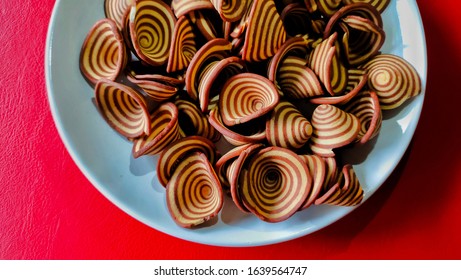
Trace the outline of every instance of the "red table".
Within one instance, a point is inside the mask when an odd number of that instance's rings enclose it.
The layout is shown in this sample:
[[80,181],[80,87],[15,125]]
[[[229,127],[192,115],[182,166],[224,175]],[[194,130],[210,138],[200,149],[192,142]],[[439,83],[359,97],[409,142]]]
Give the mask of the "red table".
[[426,97],[422,115],[413,141],[402,162],[382,188],[359,208],[347,217],[326,228],[308,236],[280,244],[250,248],[225,248],[196,244],[171,237],[146,226],[121,211],[98,192],[81,173],[68,154],[57,132],[49,108],[45,84],[44,65],[45,42],[49,19],[55,0],[30,0],[21,2],[3,1],[1,7],[0,33],[1,45],[0,83],[1,87],[0,102],[0,243],[0,259],[402,259],[461,259],[461,169],[461,129],[460,125],[461,97],[459,82],[461,77],[461,33],[458,20],[461,16],[458,0],[435,1],[418,0],[426,31],[429,67]]

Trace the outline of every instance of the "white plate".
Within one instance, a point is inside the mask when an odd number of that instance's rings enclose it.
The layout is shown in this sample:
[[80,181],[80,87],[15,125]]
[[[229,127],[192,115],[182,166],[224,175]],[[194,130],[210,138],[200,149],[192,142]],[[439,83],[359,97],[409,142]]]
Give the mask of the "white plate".
[[[111,201],[127,213],[142,222],[160,231],[179,238],[199,243],[226,246],[252,246],[276,243],[301,237],[327,226],[351,212],[354,208],[323,206],[315,206],[296,214],[287,221],[275,224],[264,223],[253,216],[240,213],[230,200],[226,200],[224,208],[214,225],[191,230],[184,229],[177,226],[170,217],[167,211],[164,190],[157,182],[155,170],[156,157],[146,157],[134,160],[131,155],[131,145],[108,126],[100,115],[92,102],[93,91],[81,75],[79,69],[79,55],[82,42],[93,24],[99,19],[104,17],[103,8],[103,0],[58,0],[55,5],[49,28],[46,51],[46,74],[49,102],[56,125],[65,145],[73,159],[92,184]],[[411,141],[422,109],[426,80],[426,48],[423,28],[418,8],[415,0],[393,0],[384,13],[383,18],[387,37],[382,52],[399,55],[412,63],[421,76],[423,84],[423,93],[410,101],[396,113],[387,114],[380,134],[374,143],[357,150],[362,162],[353,165],[365,191],[365,199],[369,198],[381,185],[397,165]]]

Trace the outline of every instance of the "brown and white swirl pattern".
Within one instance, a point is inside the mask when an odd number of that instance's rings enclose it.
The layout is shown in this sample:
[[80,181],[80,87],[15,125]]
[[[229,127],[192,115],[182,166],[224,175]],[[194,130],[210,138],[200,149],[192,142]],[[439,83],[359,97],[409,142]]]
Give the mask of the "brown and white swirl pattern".
[[341,50],[344,55],[344,60],[351,66],[357,66],[364,63],[377,54],[384,43],[385,39],[385,33],[383,29],[383,22],[380,14],[372,5],[365,3],[355,3],[343,7],[330,18],[324,32],[324,39],[328,38],[331,34],[338,33]]
[[316,0],[319,11],[323,14],[328,17],[330,17],[340,8],[342,3],[341,0]]
[[376,8],[376,10],[380,12],[381,13],[384,11],[391,1],[392,0],[342,0],[342,2],[346,5],[352,4],[355,3],[367,3],[371,5]]
[[220,139],[220,133],[210,124],[206,115],[201,112],[197,106],[193,103],[189,101],[182,99],[178,99],[174,101],[174,102],[178,109],[179,115],[179,119],[178,117],[180,127],[186,136],[191,136],[195,135],[204,137],[211,140],[211,141],[216,142]]
[[180,131],[178,121],[178,109],[172,102],[167,102],[160,105],[151,115],[151,121],[150,134],[140,137],[134,139],[133,144],[133,148],[132,152],[135,159],[144,155],[152,155],[160,153],[166,146],[180,138]]
[[124,15],[129,8],[133,5],[135,4],[135,0],[105,0],[104,3],[104,10],[106,18],[108,18],[113,19],[116,23],[119,30],[121,30],[124,28],[123,23],[123,19]]
[[348,77],[347,78],[347,83],[346,90],[343,94],[334,96],[323,96],[317,97],[310,99],[310,102],[314,104],[324,104],[343,105],[350,101],[353,98],[367,85],[368,77],[367,71],[359,69],[348,69],[347,72]]
[[338,173],[337,183],[331,187],[328,191],[320,196],[315,202],[316,205],[325,204],[341,206],[354,206],[360,204],[363,199],[364,193],[363,189],[353,168],[349,163],[342,168],[342,172]]
[[362,91],[353,99],[349,102],[344,110],[349,113],[354,114],[360,121],[361,125],[361,129],[357,137],[357,141],[362,144],[366,143],[371,139],[375,137],[379,133],[382,123],[382,113],[379,102],[378,97],[375,92],[371,91]]
[[278,74],[278,85],[283,93],[285,95],[290,98],[299,99],[309,98],[319,96],[324,94],[324,91],[317,76],[313,71],[313,70],[306,66],[307,63],[305,59],[294,56],[289,56],[285,58],[280,66]]
[[96,22],[90,30],[82,46],[79,59],[81,72],[90,84],[94,86],[102,78],[108,79],[113,81],[117,78],[128,62],[128,57],[125,45],[121,34],[118,29],[114,20],[105,18]]
[[313,181],[311,190],[305,202],[301,206],[300,210],[304,210],[313,204],[320,194],[323,188],[324,183],[327,175],[327,168],[325,160],[321,156],[315,155],[305,154],[300,156],[304,161],[308,167],[311,176]]
[[193,100],[197,100],[199,96],[198,87],[199,87],[200,77],[202,72],[207,65],[214,61],[219,61],[229,56],[229,52],[230,52],[232,48],[232,44],[228,40],[222,39],[215,39],[210,41],[201,47],[194,56],[191,61],[188,68],[187,68],[185,81],[186,87],[187,92]]
[[247,0],[211,0],[211,1],[215,8],[218,12],[223,20],[224,21],[229,22],[233,22],[237,21],[241,19],[246,10],[245,9],[247,4]]
[[188,136],[173,142],[163,149],[159,156],[157,167],[157,176],[159,181],[162,186],[166,186],[179,164],[189,155],[195,152],[199,152],[205,155],[210,163],[213,164],[216,162],[218,156],[216,146],[209,139],[199,136]]
[[172,40],[173,32],[176,21],[175,17],[169,6],[160,0],[138,0],[135,7],[132,9],[132,13],[130,17],[130,34],[134,50],[139,59],[153,66],[159,66],[165,64],[168,59],[170,47]]
[[246,208],[260,219],[267,222],[280,222],[287,219],[297,212],[306,199],[311,190],[312,180],[307,166],[301,158],[290,150],[278,147],[269,147],[263,149],[252,155],[245,173],[240,175],[240,190],[242,201]]
[[[159,79],[160,79],[158,74],[148,75],[134,75],[128,74],[127,79],[134,84],[138,86],[153,100],[157,102],[161,102],[169,99],[177,94],[178,90],[178,84],[165,82],[165,81],[160,82]],[[167,81],[172,79],[167,79]]]
[[230,191],[231,197],[235,205],[239,209],[244,213],[248,213],[250,212],[244,204],[241,191],[241,186],[242,180],[246,175],[247,171],[247,162],[251,159],[254,154],[264,148],[264,144],[256,144],[244,145],[245,148],[242,150],[237,148],[240,153],[237,158],[228,165],[226,172],[226,177],[230,185]]
[[342,94],[346,88],[348,82],[347,77],[348,77],[346,68],[341,61],[340,57],[338,57],[339,51],[339,46],[336,44],[337,40],[337,33],[334,33],[318,45],[314,49],[310,56],[309,63],[309,67],[316,73],[328,92],[333,96]]
[[388,110],[396,108],[403,104],[407,100],[417,95],[421,92],[421,80],[415,68],[406,60],[398,56],[391,54],[380,54],[361,67],[369,72],[368,85],[372,91],[375,91],[378,96],[380,104],[382,110]]
[[219,106],[223,122],[228,126],[231,126],[247,122],[263,115],[272,110],[277,104],[279,100],[279,94],[273,83],[263,76],[251,73],[242,73],[234,76],[229,79],[224,86],[219,96]]
[[218,95],[221,91],[223,84],[231,77],[237,74],[247,71],[245,64],[240,58],[235,56],[231,56],[223,59],[219,61],[214,61],[208,64],[203,70],[200,74],[199,81],[198,90],[200,107],[203,112],[208,112],[210,109],[210,99]]
[[171,5],[171,7],[176,17],[179,18],[191,12],[196,10],[209,9],[213,9],[214,7],[210,0],[172,0]]
[[355,141],[360,130],[360,122],[358,118],[353,115],[342,110],[332,105],[326,104],[317,106],[312,116],[311,123],[314,128],[310,143],[310,148],[314,153],[324,157],[330,157],[335,155],[333,149],[342,147],[349,144],[354,141]]
[[293,104],[287,101],[280,101],[272,112],[266,123],[266,137],[270,145],[286,148],[294,150],[303,147],[311,137],[313,130],[312,125]]
[[188,17],[184,16],[178,19],[175,26],[171,45],[168,59],[166,71],[169,73],[179,71],[185,69],[189,64],[192,58],[195,54],[197,52],[197,48],[195,39],[196,37],[193,31],[193,27]]
[[243,124],[233,126],[229,127],[224,124],[219,110],[219,106],[215,106],[210,110],[208,119],[211,125],[217,129],[222,135],[231,145],[238,146],[250,143],[259,143],[263,142],[266,138],[265,131],[265,120],[260,121],[259,118],[257,123],[250,122]]
[[285,42],[287,34],[280,16],[277,11],[275,4],[273,0],[254,0],[249,17],[248,26],[246,30],[245,41],[242,50],[242,60],[250,62],[257,62],[265,60],[273,56],[284,42]]
[[182,227],[188,228],[196,226],[208,221],[217,215],[223,207],[223,194],[220,183],[212,166],[205,155],[200,153],[193,153],[183,160],[173,174],[171,179],[166,186],[166,201],[170,213],[175,222]]
[[96,84],[95,91],[95,100],[98,108],[104,118],[110,126],[124,136],[128,138],[138,137],[143,135],[147,135],[151,132],[150,119],[146,101],[142,94],[127,86],[106,79],[102,79]]

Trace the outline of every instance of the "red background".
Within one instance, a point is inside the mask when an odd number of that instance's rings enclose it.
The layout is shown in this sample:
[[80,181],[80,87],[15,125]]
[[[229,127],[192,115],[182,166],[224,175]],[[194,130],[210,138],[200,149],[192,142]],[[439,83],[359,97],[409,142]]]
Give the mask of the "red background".
[[225,248],[196,244],[171,237],[148,227],[125,214],[99,193],[81,173],[68,154],[56,130],[48,104],[44,74],[44,54],[47,28],[55,0],[28,1],[2,1],[0,23],[0,148],[0,259],[461,259],[461,169],[460,129],[461,95],[459,83],[461,79],[461,32],[459,28],[460,9],[458,0],[435,1],[431,0],[418,0],[426,32],[428,55],[428,74],[426,98],[420,122],[410,148],[396,171],[379,191],[349,216],[324,229],[305,237],[275,245],[250,248]]

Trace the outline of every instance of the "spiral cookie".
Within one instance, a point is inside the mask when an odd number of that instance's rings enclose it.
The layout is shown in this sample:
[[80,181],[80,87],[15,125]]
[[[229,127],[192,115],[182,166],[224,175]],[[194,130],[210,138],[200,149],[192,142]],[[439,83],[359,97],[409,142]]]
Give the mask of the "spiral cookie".
[[134,75],[128,74],[127,79],[134,84],[140,87],[151,99],[155,101],[160,102],[164,101],[172,97],[177,94],[178,90],[178,83],[173,82],[169,83],[172,79],[167,78],[167,82],[160,82],[160,75],[155,74],[153,75]]
[[380,104],[382,110],[388,110],[396,108],[403,104],[407,100],[417,95],[421,92],[421,79],[413,66],[402,58],[391,54],[380,54],[361,67],[369,72],[368,86],[371,90],[376,92],[378,96]]
[[218,156],[215,145],[209,139],[199,136],[189,136],[173,142],[163,149],[159,156],[157,167],[157,173],[158,179],[162,186],[166,186],[177,166],[190,154],[195,152],[199,152],[205,155],[210,163],[213,164],[216,162]]
[[291,149],[298,149],[305,145],[312,135],[312,126],[308,120],[304,117],[294,105],[286,101],[280,101],[272,112],[266,123],[266,137],[270,145]]
[[310,68],[316,73],[328,92],[333,96],[342,94],[346,87],[348,82],[347,77],[347,69],[342,63],[339,57],[338,58],[339,51],[336,44],[337,38],[337,33],[332,34],[332,35],[315,47],[314,51],[311,53],[309,63]]
[[316,205],[325,204],[335,205],[340,206],[354,206],[359,204],[363,200],[364,192],[362,187],[352,166],[348,164],[343,167],[336,184],[332,187],[324,194],[319,197],[315,202]]
[[191,12],[196,10],[207,9],[213,9],[214,7],[210,0],[172,0],[171,3],[171,7],[176,17],[179,18]]
[[341,7],[342,1],[343,0],[316,0],[319,11],[324,15],[328,17],[330,17]]
[[278,76],[278,84],[284,95],[294,99],[301,99],[314,97],[323,95],[324,91],[316,74],[310,68],[306,66],[306,60],[295,56],[289,56],[284,59],[279,69]]
[[361,129],[357,137],[357,141],[362,144],[367,142],[378,134],[380,130],[382,122],[382,112],[380,108],[378,97],[375,92],[369,91],[363,91],[357,95],[354,99],[350,101],[345,109],[345,111],[354,115],[360,120]]
[[250,143],[260,143],[266,139],[265,130],[265,122],[259,122],[255,123],[249,122],[249,125],[243,126],[242,124],[229,127],[224,124],[222,120],[221,114],[219,110],[219,106],[215,106],[209,113],[209,121],[212,126],[216,128],[229,143],[235,146],[243,145]]
[[342,0],[343,3],[347,5],[355,3],[367,3],[373,6],[377,11],[381,13],[384,11],[391,1],[392,0]]
[[104,3],[104,10],[106,17],[114,20],[119,30],[121,30],[124,28],[123,23],[123,17],[125,13],[131,6],[135,4],[135,0],[105,0]]
[[195,135],[204,137],[211,140],[211,141],[216,142],[220,139],[220,133],[212,126],[210,124],[207,117],[203,114],[195,104],[189,101],[181,99],[178,99],[173,102],[178,107],[179,117],[179,124],[181,129],[187,136],[191,136]]
[[310,99],[310,102],[314,104],[324,104],[343,105],[350,101],[355,96],[367,85],[368,75],[366,71],[358,69],[347,69],[347,84],[345,92],[341,95],[333,96],[323,96],[317,97]]
[[330,157],[335,155],[333,149],[342,147],[355,141],[360,130],[360,122],[358,118],[351,114],[347,113],[332,105],[324,104],[318,106],[314,111],[312,118],[311,123],[314,128],[310,143],[311,150],[316,154],[326,157]]
[[208,64],[203,70],[200,75],[199,82],[198,90],[200,107],[203,112],[208,112],[210,109],[210,99],[211,99],[219,94],[221,90],[224,83],[231,77],[237,74],[247,71],[244,62],[238,57],[232,56],[223,59],[219,61],[214,61]]
[[219,61],[229,56],[229,53],[232,48],[232,44],[228,40],[222,39],[215,39],[210,41],[201,47],[197,52],[192,59],[188,68],[187,68],[185,81],[186,87],[187,92],[193,100],[197,100],[199,95],[198,88],[200,80],[200,76],[205,67],[210,63],[214,61]]
[[354,66],[361,65],[377,54],[385,40],[385,34],[383,27],[382,19],[380,13],[371,5],[365,3],[349,4],[342,8],[331,17],[325,29],[324,38],[328,38],[332,34],[337,32],[342,39],[340,45],[344,54],[344,58],[350,66]]
[[268,79],[273,82],[278,82],[278,72],[281,64],[288,55],[295,56],[301,58],[307,56],[309,48],[309,41],[302,37],[292,37],[285,41],[285,43],[280,47],[276,53],[271,59],[268,66],[267,75]]
[[242,49],[242,60],[250,62],[257,62],[265,60],[273,56],[284,42],[286,39],[286,32],[276,8],[273,0],[254,0],[249,17],[248,26],[246,32],[244,45]]
[[130,20],[130,35],[134,50],[139,59],[153,66],[159,66],[164,64],[167,62],[176,19],[169,6],[160,0],[137,0],[135,8],[134,7]]
[[269,147],[258,151],[249,161],[247,171],[241,175],[241,195],[243,203],[245,207],[263,221],[272,222],[279,222],[285,220],[294,214],[299,209],[306,199],[311,189],[312,179],[306,164],[301,158],[290,150],[278,147]]
[[273,83],[271,83],[266,77],[251,73],[242,73],[232,77],[227,81],[222,90],[219,97],[219,106],[223,122],[228,126],[238,125],[236,124],[244,123],[261,116],[273,109],[277,104],[279,100],[279,95]]
[[300,156],[304,161],[308,167],[311,176],[313,180],[312,188],[306,200],[301,207],[300,210],[304,210],[313,204],[318,197],[322,190],[327,174],[327,168],[325,160],[321,157],[317,155],[313,155],[305,154]]
[[96,84],[95,91],[95,98],[97,107],[109,125],[125,137],[131,138],[149,134],[151,132],[150,121],[150,117],[144,97],[140,93],[129,87],[106,79],[102,79]]
[[234,22],[240,20],[245,12],[246,4],[247,0],[211,0],[212,3],[220,15],[224,22],[225,21],[230,22]]
[[114,20],[105,18],[95,23],[89,32],[82,46],[79,59],[81,72],[90,84],[94,85],[102,78],[108,79],[114,81],[119,75],[128,62],[128,57],[123,39],[118,29]]
[[195,54],[197,50],[195,39],[195,35],[193,31],[193,27],[190,21],[187,16],[183,16],[178,19],[175,26],[168,59],[166,71],[169,73],[174,72],[185,69],[189,64],[192,58]]
[[152,155],[160,153],[167,145],[180,138],[178,119],[178,109],[172,102],[167,102],[160,105],[151,115],[151,133],[147,135],[140,137],[134,139],[132,152],[135,159],[143,155]]
[[221,211],[223,204],[223,195],[220,183],[211,165],[205,155],[200,153],[193,153],[183,160],[178,166],[171,179],[166,186],[166,200],[169,211],[172,217],[177,224],[183,227],[187,228],[199,225],[215,217]]

